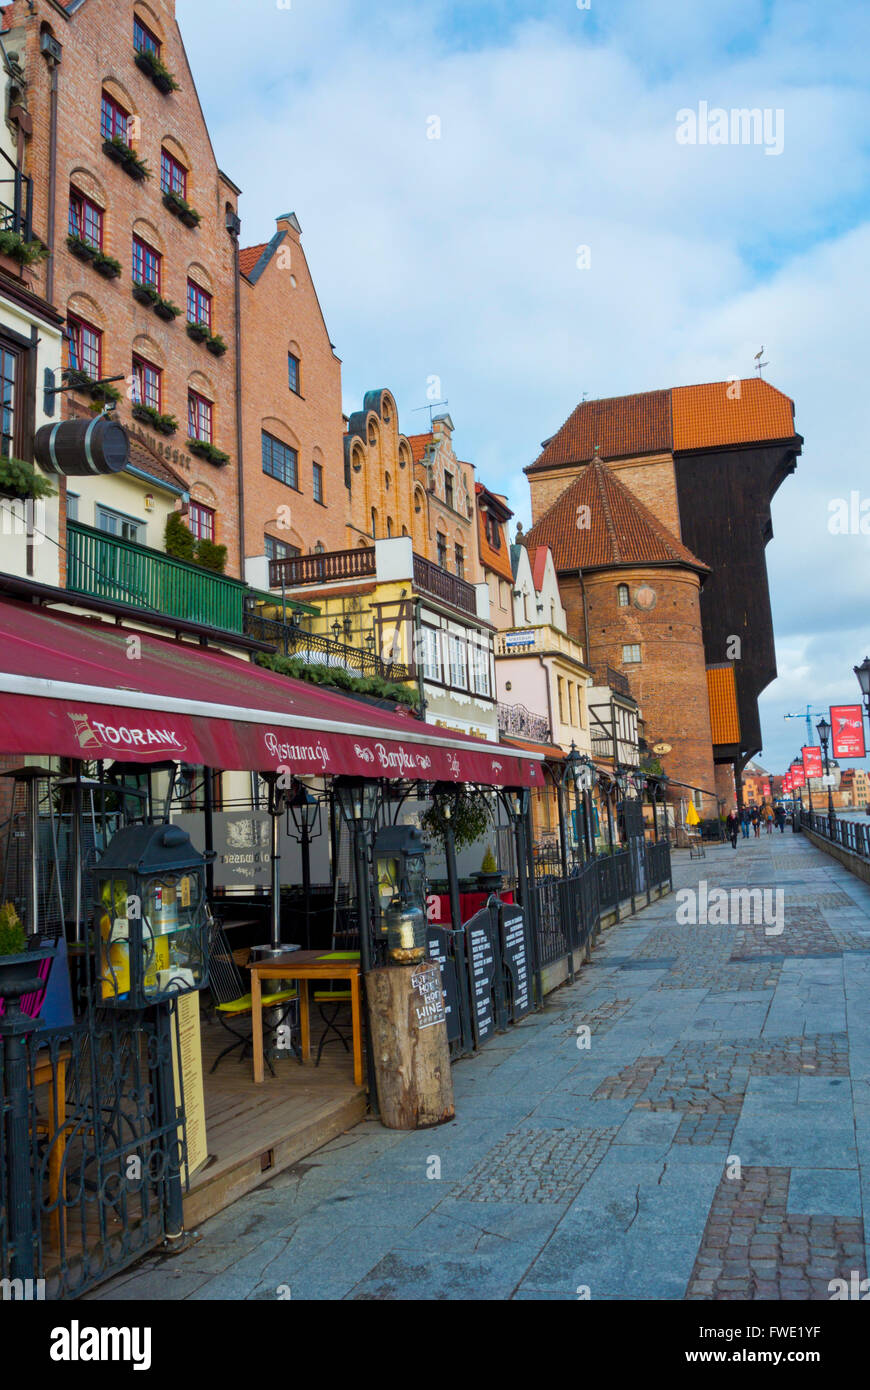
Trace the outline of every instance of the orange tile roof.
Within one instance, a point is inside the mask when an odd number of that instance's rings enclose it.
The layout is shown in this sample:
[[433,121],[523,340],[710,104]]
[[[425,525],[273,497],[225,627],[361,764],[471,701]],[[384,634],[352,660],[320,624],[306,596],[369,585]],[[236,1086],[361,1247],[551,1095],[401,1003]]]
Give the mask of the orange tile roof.
[[735,382],[722,382],[675,388],[672,393],[673,447],[675,451],[721,447],[755,441],[789,439],[795,434],[793,402],[783,393],[757,377]]
[[[497,549],[491,544],[486,527],[486,509],[480,505],[480,497],[488,491],[483,484],[475,482],[475,489],[479,553],[481,562],[485,568],[493,571],[512,584],[513,580],[513,573],[510,555],[510,544],[506,524],[497,518],[502,543]],[[504,504],[505,509],[511,514],[505,499],[498,494],[490,493],[495,500]]]
[[740,726],[734,669],[733,665],[724,664],[708,667],[706,671],[713,745],[734,745],[740,743]]
[[241,274],[248,276],[256,265],[265,250],[267,249],[268,243],[264,243],[257,245],[239,249],[239,264]]
[[557,572],[636,565],[652,562],[687,566],[699,572],[707,572],[708,567],[689,550],[636,498],[611,469],[596,456],[523,539],[529,551],[541,546],[549,546]]
[[602,459],[669,451],[671,446],[671,422],[670,391],[660,390],[641,394],[583,402],[576,408],[557,432],[543,447],[543,452],[526,472],[532,472],[566,463],[591,461],[597,444]]
[[410,446],[414,462],[418,463],[422,461],[427,446],[432,442],[433,436],[431,432],[405,436]]
[[600,456],[604,460],[655,453],[714,448],[795,437],[794,410],[792,399],[758,377],[734,383],[726,381],[673,388],[615,398],[582,402],[543,448],[538,458],[525,471],[529,473],[592,459],[597,444]]

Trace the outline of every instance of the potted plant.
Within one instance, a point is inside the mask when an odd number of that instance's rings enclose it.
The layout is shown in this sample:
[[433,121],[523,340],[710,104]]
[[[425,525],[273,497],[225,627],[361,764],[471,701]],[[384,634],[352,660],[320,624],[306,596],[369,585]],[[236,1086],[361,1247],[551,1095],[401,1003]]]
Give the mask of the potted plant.
[[492,848],[488,845],[482,862],[480,871],[475,875],[479,890],[483,892],[497,892],[502,888],[503,876],[499,870]]
[[93,258],[93,266],[104,278],[111,279],[120,277],[122,269],[120,262],[115,258],[101,251],[97,251]]
[[210,331],[207,325],[201,322],[188,322],[186,326],[186,330],[189,337],[196,342],[207,342],[210,338]]
[[159,291],[152,285],[137,281],[133,281],[132,288],[133,297],[140,303],[150,306],[154,305],[160,298]]
[[225,453],[209,442],[189,437],[187,442],[189,451],[204,458],[216,466],[222,466],[229,462],[229,455]]
[[158,298],[153,304],[155,314],[160,318],[166,321],[171,321],[181,313],[181,308],[169,300],[161,297]]
[[32,464],[19,459],[0,455],[0,496],[39,499],[56,495],[48,480],[37,473]]
[[179,90],[179,84],[158,55],[148,50],[136,51],[134,60],[137,66],[153,83],[161,93],[166,94]]
[[119,136],[114,136],[103,141],[103,151],[113,161],[120,164],[125,162],[126,156],[126,151],[130,150],[126,142]]
[[67,245],[72,254],[81,260],[86,262],[93,261],[99,252],[99,248],[86,241],[80,237],[74,234],[67,235]]
[[201,214],[180,194],[172,190],[167,190],[163,196],[163,204],[172,214],[180,219],[186,227],[193,228],[198,226],[201,221]]
[[149,424],[158,432],[167,435],[173,434],[178,429],[178,421],[172,414],[162,414],[153,407],[136,401],[132,406],[131,412],[134,418]]
[[0,909],[0,995],[11,1014],[20,1012],[20,999],[22,995],[40,991],[44,984],[39,972],[41,962],[55,953],[55,944],[51,944],[28,951],[25,933],[13,903],[6,903]]
[[421,817],[421,828],[440,842],[444,847],[448,818],[444,814],[445,805],[450,808],[449,822],[453,831],[454,844],[457,850],[481,838],[486,831],[489,823],[488,809],[485,800],[478,794],[458,784],[445,789],[438,794]]
[[227,345],[220,335],[213,335],[208,338],[206,345],[209,352],[218,357],[223,355],[227,350]]
[[38,239],[26,240],[20,233],[10,230],[2,230],[0,234],[0,263],[16,274],[23,277],[23,272],[44,259],[48,254],[48,247]]

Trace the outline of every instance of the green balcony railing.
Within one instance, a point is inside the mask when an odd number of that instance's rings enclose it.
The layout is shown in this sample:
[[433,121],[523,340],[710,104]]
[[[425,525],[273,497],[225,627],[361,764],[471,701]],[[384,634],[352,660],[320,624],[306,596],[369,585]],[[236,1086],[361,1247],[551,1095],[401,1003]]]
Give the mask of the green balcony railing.
[[68,521],[67,588],[71,591],[229,632],[243,633],[245,584],[157,551],[111,535],[78,522]]

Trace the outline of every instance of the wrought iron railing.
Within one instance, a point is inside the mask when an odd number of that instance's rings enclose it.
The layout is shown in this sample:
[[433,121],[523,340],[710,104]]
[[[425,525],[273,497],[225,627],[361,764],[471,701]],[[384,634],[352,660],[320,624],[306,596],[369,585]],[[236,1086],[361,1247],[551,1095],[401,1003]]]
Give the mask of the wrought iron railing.
[[230,632],[242,633],[246,585],[242,582],[74,521],[67,521],[67,588],[72,591],[155,613]]
[[596,686],[608,686],[617,693],[630,697],[630,687],[628,678],[622,673],[607,665],[595,667],[594,678]]
[[870,817],[866,823],[838,817],[835,812],[832,818],[826,813],[804,811],[798,813],[801,825],[834,844],[847,850],[863,859],[870,860]]
[[363,676],[376,676],[388,681],[405,682],[415,678],[406,663],[385,661],[370,651],[343,644],[299,626],[264,617],[251,611],[245,613],[244,630],[247,635],[274,645],[280,655],[300,657],[310,664],[320,664]]
[[476,614],[476,593],[473,585],[420,556],[415,553],[413,557],[413,580],[416,588],[437,598],[464,612]]
[[356,578],[374,576],[376,572],[375,550],[373,546],[287,557],[269,561],[269,584],[271,588],[292,588],[296,587]]
[[0,170],[5,166],[13,172],[0,177],[0,230],[6,232],[10,231],[20,234],[25,241],[32,240],[33,183],[31,178],[25,175],[4,150],[0,150],[4,164],[0,164]]
[[549,724],[546,718],[531,711],[522,704],[506,704],[499,702],[498,707],[498,723],[500,733],[507,734],[537,742],[545,743],[550,741],[551,735]]
[[542,966],[550,965],[584,947],[596,929],[600,918],[599,884],[595,861],[589,861],[566,878],[538,881],[530,891],[533,901],[537,933],[538,958]]

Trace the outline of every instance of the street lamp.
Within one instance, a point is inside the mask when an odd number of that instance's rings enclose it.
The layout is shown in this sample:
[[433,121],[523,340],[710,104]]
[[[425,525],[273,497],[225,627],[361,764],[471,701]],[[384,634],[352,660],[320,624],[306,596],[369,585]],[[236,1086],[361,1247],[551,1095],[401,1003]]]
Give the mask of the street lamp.
[[301,846],[305,934],[306,949],[310,949],[310,842],[322,833],[320,798],[314,797],[303,783],[295,782],[292,790],[286,801],[287,811],[287,831]]
[[834,824],[835,818],[829,769],[828,745],[831,733],[831,725],[823,716],[819,721],[816,728],[822,747],[827,790],[829,830],[830,838],[834,838]]
[[[353,837],[359,932],[360,966],[364,990],[367,973],[372,969],[371,900],[369,877],[368,844],[378,805],[378,784],[371,780],[352,777],[336,777],[333,781],[333,791],[342,816]],[[377,1087],[370,1038],[367,1033],[366,1060],[368,1087],[373,1109],[377,1111]]]
[[864,661],[860,665],[853,668],[861,689],[863,700],[867,714],[868,722],[870,722],[870,657],[865,657]]

